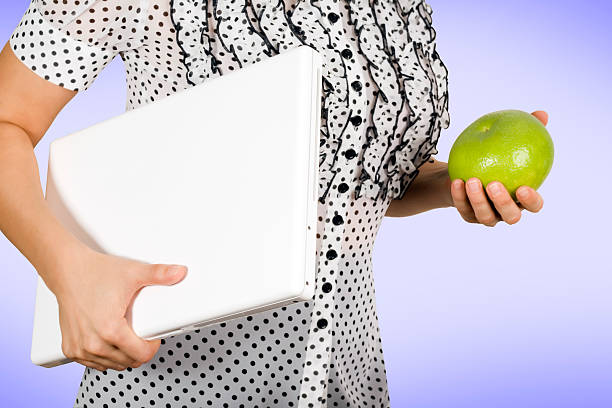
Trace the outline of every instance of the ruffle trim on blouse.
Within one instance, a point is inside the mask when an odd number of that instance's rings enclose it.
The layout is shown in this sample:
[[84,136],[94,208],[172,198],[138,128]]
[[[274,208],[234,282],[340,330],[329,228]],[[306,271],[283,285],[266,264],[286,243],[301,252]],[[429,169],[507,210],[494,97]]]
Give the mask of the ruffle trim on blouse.
[[170,0],[170,7],[171,11],[170,16],[176,32],[177,43],[181,50],[183,56],[182,61],[187,70],[186,81],[191,85],[201,84],[206,79],[222,75],[217,67],[219,62],[212,51],[210,35],[210,28],[208,24],[207,13],[207,1],[178,0]]
[[[418,173],[418,168],[437,152],[436,145],[442,128],[448,128],[450,122],[448,109],[447,70],[435,49],[435,32],[432,23],[430,6],[423,1],[383,0],[372,4],[375,18],[375,25],[384,39],[385,51],[390,58],[394,77],[398,79],[395,88],[377,82],[379,88],[372,118],[373,125],[368,131],[367,142],[363,155],[363,165],[356,193],[357,197],[362,193],[371,198],[401,198]],[[383,107],[391,103],[398,107],[394,116],[384,115]],[[381,133],[378,129],[385,129],[384,124],[393,119],[393,132]],[[383,15],[388,23],[382,26],[378,25],[377,19]],[[374,61],[370,64],[380,70]],[[360,46],[364,49],[359,35]],[[372,76],[376,83],[376,73]],[[363,52],[368,55],[367,48]]]

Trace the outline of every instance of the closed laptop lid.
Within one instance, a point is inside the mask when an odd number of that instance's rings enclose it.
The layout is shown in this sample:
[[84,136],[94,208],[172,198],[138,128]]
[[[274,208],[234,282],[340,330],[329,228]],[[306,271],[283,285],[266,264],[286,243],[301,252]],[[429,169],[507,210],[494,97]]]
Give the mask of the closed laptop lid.
[[[132,309],[132,326],[137,334],[146,338],[158,338],[235,317],[312,298],[316,263],[316,225],[321,83],[321,63],[319,53],[307,46],[300,46],[153,102],[54,141],[50,145],[46,192],[47,203],[64,226],[94,250],[150,263],[185,264],[189,270],[185,280],[173,286],[147,286],[139,292]],[[48,367],[69,362],[62,353],[57,301],[40,277],[37,292],[31,358],[34,363]]]

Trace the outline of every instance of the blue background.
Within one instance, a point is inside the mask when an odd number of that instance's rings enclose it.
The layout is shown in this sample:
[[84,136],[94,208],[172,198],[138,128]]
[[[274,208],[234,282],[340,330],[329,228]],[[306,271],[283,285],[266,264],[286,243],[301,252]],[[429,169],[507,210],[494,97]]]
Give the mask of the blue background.
[[[541,408],[608,408],[612,406],[612,268],[609,261],[611,227],[610,216],[610,150],[612,139],[609,125],[612,60],[612,4],[608,1],[471,1],[431,0],[438,51],[449,70],[451,126],[440,135],[437,159],[445,161],[456,136],[473,120],[485,113],[501,109],[548,110],[550,117],[549,129],[555,143],[555,160],[551,173],[539,190],[546,203],[538,215],[524,211],[520,223],[511,226],[501,222],[494,228],[464,222],[455,208],[440,209],[408,218],[385,218],[378,234],[373,257],[377,300],[392,406],[424,408],[536,407]],[[29,359],[36,277],[36,271],[17,249],[0,233],[0,333],[0,407],[72,407],[83,368],[75,363],[49,370],[32,365]],[[124,112],[126,91],[124,65],[118,57],[103,71],[91,88],[75,97],[60,114],[36,149],[43,187],[46,181],[48,146],[51,140]],[[0,17],[0,40],[7,41],[28,5],[28,0],[3,1]]]

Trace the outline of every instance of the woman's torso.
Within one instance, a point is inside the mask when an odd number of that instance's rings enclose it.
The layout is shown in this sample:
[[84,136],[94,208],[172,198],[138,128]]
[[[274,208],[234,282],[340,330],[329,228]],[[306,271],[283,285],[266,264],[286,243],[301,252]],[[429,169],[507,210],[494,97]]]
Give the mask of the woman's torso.
[[[165,339],[153,360],[134,370],[101,372],[86,368],[80,385],[75,407],[147,406],[284,407],[290,406],[388,407],[389,398],[376,310],[371,258],[375,238],[390,199],[400,197],[434,149],[441,128],[448,126],[446,70],[435,51],[435,33],[431,25],[431,10],[425,2],[410,0],[327,0],[247,1],[215,0],[125,0],[137,4],[114,12],[108,24],[123,35],[121,56],[126,66],[128,111],[300,45],[309,45],[323,56],[323,88],[317,241],[318,258],[316,292],[312,300],[236,319]],[[91,0],[77,22],[97,26],[111,11],[108,6],[121,0]],[[85,39],[87,31],[71,25],[71,34]],[[70,67],[63,69],[62,75],[71,76]],[[95,45],[104,46],[102,33]],[[49,20],[60,17],[47,14]]]

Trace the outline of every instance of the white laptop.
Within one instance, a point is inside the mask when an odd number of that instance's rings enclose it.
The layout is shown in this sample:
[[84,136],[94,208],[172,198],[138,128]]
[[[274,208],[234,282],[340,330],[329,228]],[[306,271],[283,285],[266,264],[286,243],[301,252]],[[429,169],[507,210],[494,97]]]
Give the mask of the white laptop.
[[[188,267],[186,279],[173,286],[146,286],[136,297],[132,310],[132,327],[139,336],[149,339],[162,338],[230,319],[310,299],[314,293],[316,261],[316,230],[321,88],[321,57],[309,46],[299,46],[127,112],[51,142],[45,198],[49,206],[65,227],[94,250],[150,263],[182,264]],[[31,357],[33,364],[50,367],[70,362],[62,353],[57,300],[40,277],[37,288]]]

